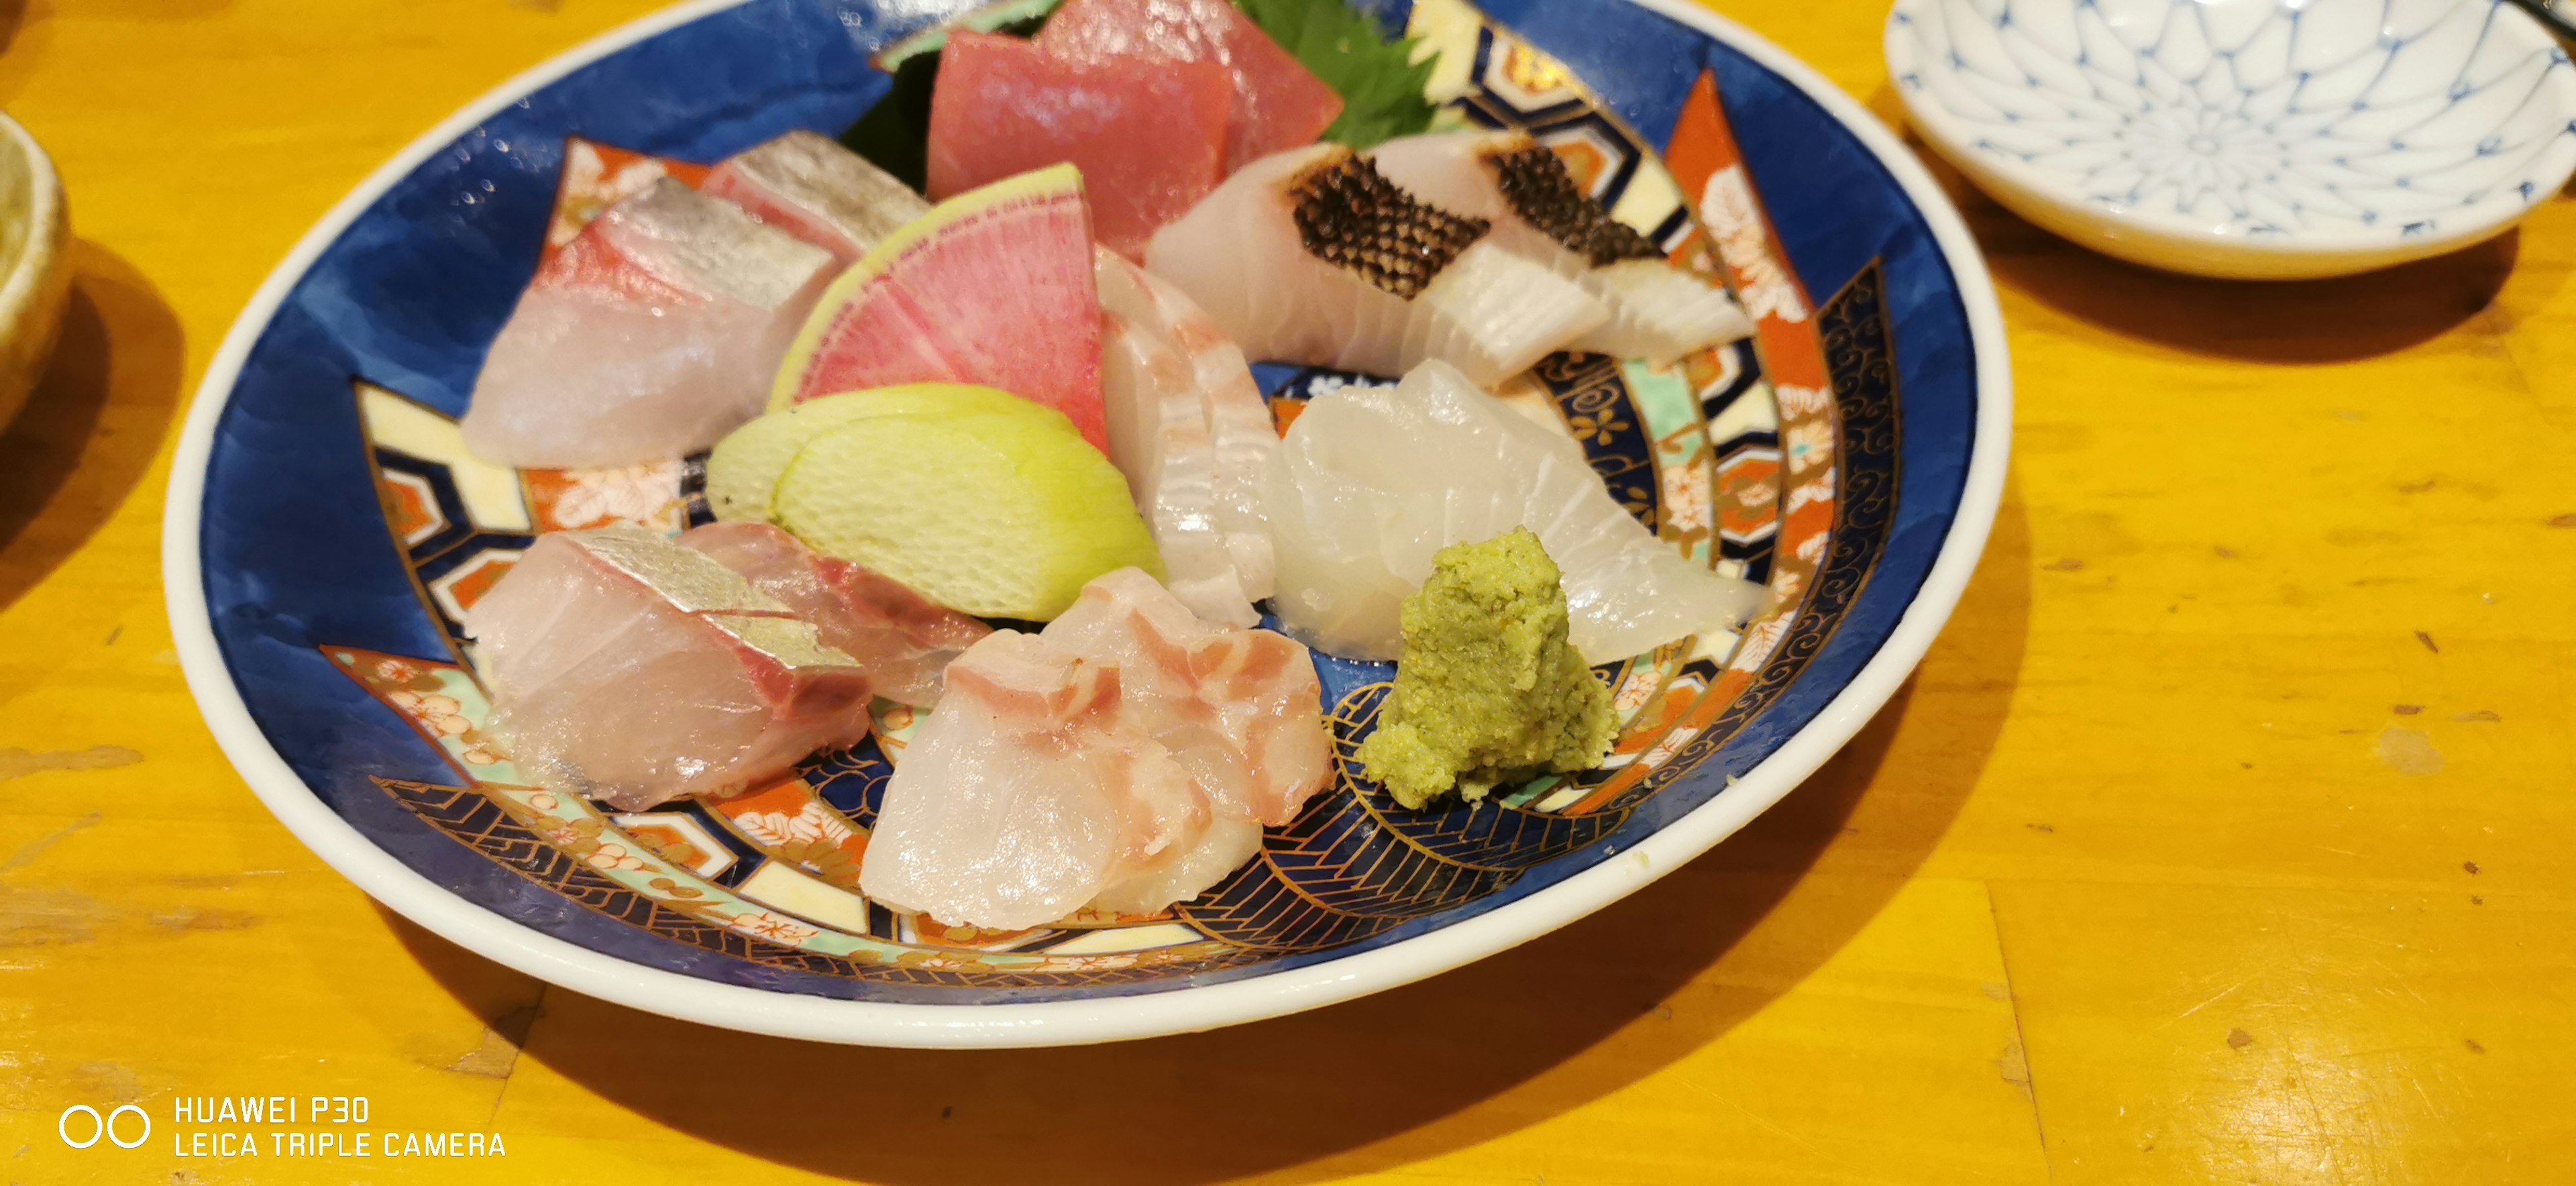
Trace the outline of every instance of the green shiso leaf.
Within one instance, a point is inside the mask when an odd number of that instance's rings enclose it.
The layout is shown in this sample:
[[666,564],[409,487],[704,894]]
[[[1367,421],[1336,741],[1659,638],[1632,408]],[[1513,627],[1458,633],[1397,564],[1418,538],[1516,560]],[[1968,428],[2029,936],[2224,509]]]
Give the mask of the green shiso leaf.
[[1344,110],[1321,138],[1363,150],[1393,138],[1423,132],[1429,128],[1436,110],[1423,94],[1437,57],[1413,62],[1417,40],[1406,36],[1389,40],[1370,16],[1339,0],[1234,0],[1239,10],[1343,98]]

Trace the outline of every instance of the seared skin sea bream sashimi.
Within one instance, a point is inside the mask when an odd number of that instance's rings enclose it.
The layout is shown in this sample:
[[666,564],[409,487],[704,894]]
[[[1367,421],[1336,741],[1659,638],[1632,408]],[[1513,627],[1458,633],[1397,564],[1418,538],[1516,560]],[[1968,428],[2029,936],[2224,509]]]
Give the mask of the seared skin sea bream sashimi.
[[1694,350],[1751,336],[1753,325],[1723,290],[1670,266],[1660,248],[1637,231],[1617,221],[1577,185],[1560,157],[1521,132],[1447,132],[1400,138],[1372,148],[1370,156],[1388,180],[1434,205],[1489,221],[1493,243],[1578,283],[1610,309],[1609,320],[1570,343],[1570,348],[1665,363]]
[[1602,324],[1610,313],[1571,280],[1485,241],[1489,224],[1420,201],[1390,183],[1364,158],[1338,145],[1321,145],[1266,157],[1243,168],[1176,222],[1156,233],[1146,255],[1148,270],[1187,293],[1250,357],[1380,374],[1402,374],[1428,358],[1446,360],[1479,384],[1498,383]]

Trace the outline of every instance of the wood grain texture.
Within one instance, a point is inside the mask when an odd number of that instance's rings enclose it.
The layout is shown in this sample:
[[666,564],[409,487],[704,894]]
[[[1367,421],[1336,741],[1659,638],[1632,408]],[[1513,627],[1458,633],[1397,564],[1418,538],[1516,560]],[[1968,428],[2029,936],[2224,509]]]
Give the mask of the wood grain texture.
[[[2576,1181],[2576,750],[2569,738],[2576,568],[2576,202],[2554,200],[2513,237],[2360,280],[2255,287],[2167,277],[2080,252],[1959,191],[2001,285],[2020,389],[2014,474],[1991,548],[1953,623],[1902,695],[1815,780],[1721,849],[1587,922],[1472,968],[1340,1008],[1224,1032],[1087,1050],[961,1054],[845,1050],[736,1036],[550,991],[386,916],[286,836],[219,757],[181,686],[159,600],[158,515],[176,416],[219,337],[266,271],[332,202],[417,132],[521,68],[653,6],[645,0],[39,0],[0,7],[0,101],[56,153],[72,195],[78,273],[62,351],[28,412],[0,444],[0,1180],[55,1183],[1190,1181],[2483,1184]],[[183,1095],[368,1095],[372,1130],[500,1131],[500,1162],[175,1158],[164,1143]],[[1874,3],[1720,4],[1892,118]],[[157,1138],[134,1152],[65,1150],[54,1129],[65,1106],[150,1108]]]

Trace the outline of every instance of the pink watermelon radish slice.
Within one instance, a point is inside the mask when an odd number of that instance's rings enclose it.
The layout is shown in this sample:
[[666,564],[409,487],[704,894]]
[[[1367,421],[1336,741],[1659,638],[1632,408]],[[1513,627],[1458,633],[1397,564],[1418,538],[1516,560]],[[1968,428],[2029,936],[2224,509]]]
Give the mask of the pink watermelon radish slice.
[[1231,76],[1213,63],[1120,58],[1084,63],[1057,58],[1030,40],[959,30],[951,35],[934,85],[927,148],[927,186],[937,199],[1049,164],[1070,163],[1080,168],[1090,203],[1095,233],[1103,244],[1139,261],[1151,233],[1188,210],[1221,180],[1228,113],[1233,100]]
[[1213,63],[1229,71],[1235,96],[1228,126],[1225,169],[1229,173],[1255,158],[1313,143],[1342,111],[1341,97],[1227,0],[1066,0],[1034,38],[1039,45],[1055,56],[1080,63],[1122,58]]
[[950,199],[884,238],[828,287],[785,356],[769,401],[773,412],[824,394],[918,382],[947,381],[999,388],[1064,413],[1093,445],[1107,451],[1100,376],[1099,309],[1092,259],[1092,231],[1082,176],[1070,165],[1058,165],[1008,178]]

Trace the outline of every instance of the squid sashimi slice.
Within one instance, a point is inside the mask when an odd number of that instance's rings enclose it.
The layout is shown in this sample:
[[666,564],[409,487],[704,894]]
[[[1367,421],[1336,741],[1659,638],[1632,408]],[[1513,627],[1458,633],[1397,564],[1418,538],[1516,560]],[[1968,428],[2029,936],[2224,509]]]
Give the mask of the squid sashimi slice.
[[850,655],[867,674],[874,694],[910,705],[929,707],[937,703],[945,667],[992,629],[975,618],[935,605],[900,583],[850,561],[817,554],[782,529],[763,523],[709,523],[683,532],[676,542],[714,559],[815,626],[823,644]]
[[708,446],[761,411],[779,361],[833,272],[829,253],[758,223],[740,209],[666,177],[610,208],[543,264],[489,350],[461,425],[469,450],[486,460],[527,469],[608,466],[685,455]]
[[1741,622],[1768,597],[1762,586],[1717,575],[1657,538],[1613,499],[1573,439],[1521,417],[1444,363],[1420,366],[1394,387],[1349,387],[1314,398],[1289,430],[1270,475],[1270,508],[1281,583],[1274,604],[1285,628],[1319,650],[1354,658],[1394,659],[1400,650],[1399,603],[1431,573],[1433,554],[1447,545],[1485,540],[1516,526],[1530,527],[1562,571],[1573,645],[1591,663],[1615,662],[1686,636],[1724,630]]
[[1560,157],[1521,132],[1448,132],[1405,137],[1382,143],[1370,155],[1386,179],[1433,205],[1491,222],[1490,242],[1576,282],[1609,308],[1610,319],[1568,344],[1570,348],[1665,363],[1691,351],[1751,336],[1754,326],[1726,292],[1668,264],[1661,249],[1636,230],[1616,221],[1576,183]]
[[1007,929],[1041,925],[1074,913],[1113,885],[1170,868],[1198,846],[1213,817],[1209,797],[1170,752],[1141,730],[1121,693],[1121,672],[1020,632],[1002,630],[976,644],[949,666],[942,703],[916,731],[889,783],[860,873],[861,892],[893,907],[923,913],[944,922]]
[[1610,310],[1573,281],[1484,240],[1489,224],[1427,204],[1388,182],[1367,160],[1338,145],[1320,145],[1261,158],[1236,173],[1182,217],[1155,234],[1146,252],[1147,269],[1189,295],[1250,357],[1381,374],[1402,374],[1426,359],[1446,360],[1479,384],[1496,384],[1605,323]]
[[930,204],[901,181],[827,137],[800,128],[722,161],[699,186],[702,192],[733,202],[762,223],[831,252],[837,271],[854,262],[886,236],[929,211]]
[[1093,579],[1073,606],[1043,629],[1045,640],[1090,661],[1118,665],[1129,706],[1141,725],[1195,774],[1224,813],[1275,826],[1287,824],[1331,775],[1331,741],[1320,711],[1320,685],[1309,650],[1295,640],[1271,631],[1238,629],[1202,621],[1147,573],[1130,567]]
[[1246,598],[1256,601],[1272,595],[1275,570],[1262,489],[1264,471],[1278,446],[1278,430],[1243,353],[1225,331],[1177,287],[1105,251],[1097,257],[1103,309],[1136,326],[1146,326],[1188,362],[1215,453],[1213,492],[1216,519]]
[[1030,170],[1065,162],[1079,168],[1089,197],[1098,241],[1136,259],[1155,230],[1185,212],[1223,178],[1225,140],[1233,84],[1227,72],[1214,63],[1123,58],[1068,61],[1023,38],[958,30],[946,42],[932,95],[927,148],[927,190],[939,200]]
[[1226,127],[1225,168],[1230,171],[1270,153],[1311,144],[1331,125],[1344,106],[1339,96],[1228,0],[1069,0],[1053,13],[1034,40],[1057,57],[1080,60],[1121,57],[1190,62],[1211,62],[1224,68],[1231,77],[1234,98]]
[[869,731],[870,679],[851,656],[823,644],[814,627],[719,563],[654,531],[623,525],[541,536],[474,606],[465,624],[495,710],[492,723],[524,772],[630,811],[682,796],[738,790],[780,776],[812,752],[855,744]]

